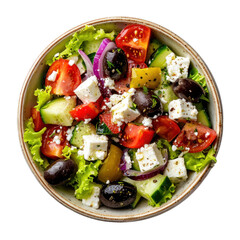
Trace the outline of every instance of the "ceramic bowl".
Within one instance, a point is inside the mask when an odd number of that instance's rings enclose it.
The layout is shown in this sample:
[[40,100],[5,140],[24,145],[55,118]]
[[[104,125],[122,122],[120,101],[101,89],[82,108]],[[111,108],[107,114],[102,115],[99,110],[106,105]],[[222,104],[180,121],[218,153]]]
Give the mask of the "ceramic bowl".
[[205,76],[209,90],[210,96],[210,100],[209,111],[213,127],[218,136],[214,144],[215,149],[218,153],[222,136],[222,125],[223,119],[221,101],[217,87],[212,75],[204,62],[192,47],[174,33],[159,25],[145,20],[127,17],[111,17],[91,21],[80,25],[68,31],[59,37],[54,41],[42,52],[33,65],[28,74],[23,85],[20,95],[18,111],[18,129],[20,142],[24,156],[31,170],[39,182],[46,190],[49,194],[62,204],[72,210],[80,214],[100,220],[113,221],[131,221],[143,219],[160,214],[176,206],[190,195],[201,183],[210,171],[211,166],[207,166],[204,170],[197,174],[196,172],[190,174],[188,180],[178,187],[172,199],[159,207],[154,208],[148,205],[146,201],[141,201],[136,209],[124,209],[116,210],[103,207],[96,210],[92,208],[84,206],[81,202],[75,198],[73,190],[62,187],[53,187],[48,184],[43,177],[43,172],[37,167],[33,161],[27,145],[23,140],[25,122],[30,116],[30,110],[36,103],[36,99],[33,94],[35,89],[40,86],[40,82],[47,70],[46,59],[50,58],[56,53],[64,49],[64,45],[71,37],[74,32],[78,31],[86,25],[84,24],[93,25],[96,27],[107,29],[117,28],[121,29],[129,24],[137,23],[146,25],[152,29],[152,34],[162,42],[169,46],[177,55],[189,57],[193,65]]

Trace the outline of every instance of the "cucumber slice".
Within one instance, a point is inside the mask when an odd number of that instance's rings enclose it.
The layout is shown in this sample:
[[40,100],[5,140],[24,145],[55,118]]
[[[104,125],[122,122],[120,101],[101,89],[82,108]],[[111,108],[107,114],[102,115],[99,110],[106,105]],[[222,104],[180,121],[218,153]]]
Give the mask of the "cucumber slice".
[[129,155],[131,159],[132,163],[132,168],[135,170],[140,171],[139,163],[138,162],[136,159],[136,151],[138,150],[134,149],[130,149],[128,152]]
[[85,124],[83,121],[80,121],[75,127],[72,134],[72,139],[71,137],[70,143],[78,148],[81,148],[83,145],[83,136],[86,135],[96,134],[96,129],[94,125],[90,123]]
[[164,45],[160,47],[152,54],[152,55],[149,61],[149,67],[160,67],[162,69],[166,67],[167,66],[166,61],[166,56],[167,56],[171,53],[173,52],[165,45]]
[[155,38],[151,40],[149,44],[146,58],[147,60],[148,61],[153,53],[161,46],[163,45]]
[[54,124],[64,126],[71,126],[73,121],[73,119],[70,113],[69,113],[76,105],[76,97],[72,97],[68,98],[64,97],[61,97],[48,102],[40,109],[40,113],[43,121],[46,124]]
[[206,111],[204,109],[200,111],[199,110],[197,117],[197,121],[202,124],[210,128],[211,128],[211,124],[210,119]]
[[124,178],[123,181],[129,182],[129,183],[134,185],[137,189],[138,193],[143,197],[149,201],[149,204],[153,206],[160,205],[165,202],[169,199],[171,198],[172,194],[175,190],[175,186],[172,183],[168,177],[160,174],[146,180],[139,181],[135,181],[128,178]]
[[178,99],[178,98],[173,91],[171,85],[167,85],[169,86],[163,86],[159,89],[155,91],[155,92],[160,98],[163,104],[163,108],[164,112],[168,112],[168,106],[171,101]]
[[141,198],[141,195],[137,192],[136,198],[134,202],[130,205],[132,209],[133,208],[134,209],[139,202]]

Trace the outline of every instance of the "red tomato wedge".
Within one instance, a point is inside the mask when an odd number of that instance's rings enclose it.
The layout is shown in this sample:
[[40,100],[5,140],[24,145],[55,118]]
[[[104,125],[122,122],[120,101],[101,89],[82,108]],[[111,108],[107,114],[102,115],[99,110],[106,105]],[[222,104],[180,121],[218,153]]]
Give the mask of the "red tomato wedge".
[[210,146],[215,139],[217,135],[215,131],[201,124],[195,123],[186,123],[180,133],[174,141],[173,144],[177,146],[178,147],[183,147],[191,153],[199,152],[205,149]]
[[42,141],[41,152],[47,157],[53,159],[63,158],[62,154],[62,150],[63,150],[65,146],[70,146],[70,145],[66,137],[68,128],[54,125],[50,126],[49,125],[47,129],[44,133],[42,137]]
[[104,122],[112,133],[115,134],[121,133],[120,132],[122,128],[120,127],[116,124],[112,122],[112,116],[111,112],[105,112],[103,113],[99,116],[100,122]]
[[147,68],[147,65],[145,63],[141,63],[139,64],[131,60],[128,60],[128,70],[127,77],[123,79],[121,79],[117,81],[115,81],[115,90],[119,93],[121,94],[128,91],[129,89],[132,73],[132,68],[141,68],[139,69]]
[[76,64],[70,65],[69,64],[69,60],[63,59],[59,59],[54,62],[50,67],[47,73],[45,81],[45,85],[47,86],[51,86],[52,87],[51,94],[70,96],[76,94],[73,92],[81,83],[81,75],[79,70]]
[[138,126],[132,123],[128,123],[125,129],[124,129],[122,138],[120,141],[120,145],[121,143],[124,147],[131,148],[139,148],[145,145],[150,143],[154,135],[155,131],[144,126]]
[[34,131],[38,132],[39,131],[44,127],[46,126],[42,120],[40,113],[40,111],[39,111],[35,108],[33,107],[31,110],[31,115],[33,120],[34,126]]
[[82,104],[77,106],[72,110],[71,109],[70,113],[75,120],[80,121],[87,119],[93,119],[98,116],[98,115],[101,111],[101,105],[103,100],[102,96],[96,101],[98,102],[91,102],[86,104]]
[[151,33],[151,29],[145,26],[137,24],[133,24],[126,27],[119,33],[115,41],[117,46],[118,47],[122,49],[125,53],[128,59],[131,59],[138,63],[142,63],[145,62],[147,51],[148,46]]
[[156,132],[160,137],[165,139],[170,142],[181,132],[180,128],[177,123],[173,120],[172,120],[167,116],[159,116],[158,118],[153,120],[152,125],[153,123],[153,127]]

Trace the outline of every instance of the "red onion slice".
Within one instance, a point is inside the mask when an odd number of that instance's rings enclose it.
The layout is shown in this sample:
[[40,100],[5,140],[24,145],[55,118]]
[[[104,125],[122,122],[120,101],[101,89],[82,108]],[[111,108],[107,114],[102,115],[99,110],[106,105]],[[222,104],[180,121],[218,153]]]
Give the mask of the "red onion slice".
[[127,163],[125,157],[126,156],[125,153],[127,152],[128,154],[128,149],[124,149],[123,152],[123,153],[119,167],[122,172],[123,170],[123,172],[127,170]]
[[164,171],[167,165],[168,161],[168,153],[167,149],[162,149],[162,155],[165,160],[165,161],[164,165],[159,166],[155,168],[145,172],[142,172],[134,170],[125,170],[123,174],[123,175],[128,177],[134,180],[139,181],[151,178],[158,174],[162,174]]
[[94,58],[93,65],[93,71],[95,75],[98,79],[104,78],[103,69],[103,60],[106,53],[112,49],[117,47],[116,44],[109,39],[107,38],[105,38],[100,45],[100,46]]
[[78,51],[82,58],[86,66],[86,71],[85,75],[82,79],[82,81],[84,81],[88,78],[94,75],[93,66],[93,65],[90,59],[89,58],[83,51],[79,49]]

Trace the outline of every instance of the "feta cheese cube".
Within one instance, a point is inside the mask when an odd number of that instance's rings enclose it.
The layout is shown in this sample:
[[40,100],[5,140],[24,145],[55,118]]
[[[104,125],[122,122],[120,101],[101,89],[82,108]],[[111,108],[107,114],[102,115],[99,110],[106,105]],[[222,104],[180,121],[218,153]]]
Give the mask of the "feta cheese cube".
[[164,171],[164,175],[168,176],[170,180],[174,183],[179,183],[180,181],[184,181],[186,180],[188,176],[187,175],[187,171],[185,165],[184,158],[182,157],[177,158],[172,160],[169,160],[166,168]]
[[186,100],[184,99],[178,99],[170,102],[168,107],[169,117],[171,119],[178,119],[183,118],[188,119],[197,120],[197,116],[198,112],[195,106],[190,102],[186,102]]
[[98,82],[96,76],[91,76],[77,87],[74,91],[75,93],[82,102],[86,104],[86,103],[95,102],[98,100],[101,95],[101,93],[98,86]]
[[100,192],[100,188],[96,186],[94,186],[93,189],[93,191],[91,195],[86,199],[82,199],[82,203],[87,206],[92,207],[96,209],[98,209],[100,206],[100,198],[99,200]]
[[168,72],[168,76],[166,77],[168,81],[174,82],[179,78],[187,78],[188,74],[188,69],[190,64],[190,60],[189,58],[181,57],[176,57],[174,53],[170,53],[166,58],[167,68]]
[[136,155],[135,154],[137,162],[138,160],[139,167],[141,172],[144,172],[154,168],[155,166],[160,165],[164,165],[166,160],[162,157],[162,155],[160,151],[157,147],[156,143],[151,143],[153,144],[147,144],[143,147],[137,150]]
[[58,72],[59,71],[54,71],[48,76],[47,80],[48,78],[48,81],[50,81],[54,82],[56,79]]
[[152,119],[150,118],[144,117],[143,121],[142,119],[142,124],[147,127],[152,127],[153,126],[152,123]]
[[136,109],[133,110],[132,108],[133,106],[133,102],[130,95],[129,95],[120,102],[113,107],[112,108],[111,110],[113,115],[112,119],[113,123],[115,123],[119,125],[117,126],[121,126],[123,122],[127,123],[132,121],[136,119],[140,114],[140,112]]
[[108,143],[108,139],[107,137],[102,135],[97,135],[94,134],[90,135],[84,135],[83,138],[83,143],[84,159],[87,160],[91,161],[92,160],[96,160],[98,159],[103,160],[105,159],[107,155]]
[[109,88],[110,89],[115,89],[115,81],[112,79],[108,77],[109,78],[105,78],[104,81],[104,86]]
[[126,170],[133,168],[132,167],[132,162],[130,157],[127,151],[124,153],[123,159],[124,157],[126,164]]

